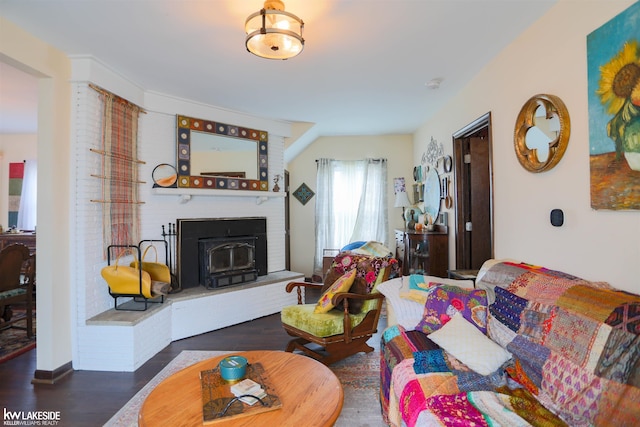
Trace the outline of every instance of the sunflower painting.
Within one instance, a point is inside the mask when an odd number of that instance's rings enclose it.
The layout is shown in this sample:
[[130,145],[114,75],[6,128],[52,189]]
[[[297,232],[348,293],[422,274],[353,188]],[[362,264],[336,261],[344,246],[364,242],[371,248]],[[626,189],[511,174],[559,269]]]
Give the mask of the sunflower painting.
[[589,123],[591,206],[595,209],[640,209],[640,2],[636,2],[623,12],[587,36]]

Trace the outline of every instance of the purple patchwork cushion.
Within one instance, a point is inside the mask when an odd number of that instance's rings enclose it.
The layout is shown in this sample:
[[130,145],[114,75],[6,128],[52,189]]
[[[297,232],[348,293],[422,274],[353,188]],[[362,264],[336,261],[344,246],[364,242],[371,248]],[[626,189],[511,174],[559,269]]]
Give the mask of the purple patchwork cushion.
[[468,321],[479,329],[482,333],[486,334],[487,330],[486,326],[487,314],[487,299],[485,290],[471,289],[466,289],[450,285],[440,285],[428,294],[424,310],[422,319],[415,329],[424,333],[429,334],[439,329],[451,319],[455,313],[460,312]]

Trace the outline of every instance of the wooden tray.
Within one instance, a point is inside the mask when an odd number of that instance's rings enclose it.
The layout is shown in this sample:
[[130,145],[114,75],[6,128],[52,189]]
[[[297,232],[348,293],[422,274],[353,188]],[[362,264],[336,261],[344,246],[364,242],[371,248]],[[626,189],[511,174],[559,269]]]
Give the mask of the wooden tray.
[[217,367],[210,370],[201,371],[200,375],[202,388],[203,418],[203,424],[213,424],[219,421],[247,416],[278,409],[283,406],[273,387],[261,363],[248,364],[246,378],[249,378],[258,383],[261,384],[267,395],[262,401],[267,405],[263,405],[259,402],[252,405],[248,405],[237,400],[230,405],[224,413],[224,411],[227,406],[235,397],[230,389],[232,384],[222,379]]

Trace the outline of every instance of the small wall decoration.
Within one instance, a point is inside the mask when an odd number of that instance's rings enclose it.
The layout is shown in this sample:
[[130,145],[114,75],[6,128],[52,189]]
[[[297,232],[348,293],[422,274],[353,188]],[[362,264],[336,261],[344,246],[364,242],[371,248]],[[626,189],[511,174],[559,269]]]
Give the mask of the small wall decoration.
[[159,187],[168,188],[177,188],[177,177],[178,177],[176,169],[171,165],[164,163],[156,165],[152,172],[152,178],[154,183],[153,187],[155,188]]
[[316,194],[304,183],[303,183],[294,191],[293,195],[298,201],[304,205]]
[[282,177],[280,174],[276,174],[273,178],[274,185],[273,188],[273,192],[278,192],[280,191],[279,182]]
[[636,3],[587,36],[589,130],[590,156],[590,174],[591,206],[595,209],[640,209],[640,30],[640,3]]
[[400,177],[398,178],[394,178],[394,194],[400,193],[402,192],[406,192],[406,188],[405,179],[404,177]]
[[438,143],[432,136],[427,148],[426,152],[423,153],[421,161],[421,165],[431,165],[435,166],[439,158],[443,157],[444,153],[444,147],[442,143]]

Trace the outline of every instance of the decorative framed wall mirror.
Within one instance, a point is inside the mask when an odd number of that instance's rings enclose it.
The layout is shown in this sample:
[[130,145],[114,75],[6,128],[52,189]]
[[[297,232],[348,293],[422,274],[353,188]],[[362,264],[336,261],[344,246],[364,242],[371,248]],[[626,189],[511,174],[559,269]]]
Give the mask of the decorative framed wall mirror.
[[268,191],[268,132],[185,116],[177,114],[177,153],[178,187],[191,188],[260,191]]
[[560,98],[554,95],[540,94],[532,97],[524,104],[517,118],[514,135],[514,144],[517,157],[522,166],[530,172],[543,172],[551,169],[556,166],[563,156],[568,144],[570,133],[570,119],[567,108]]

